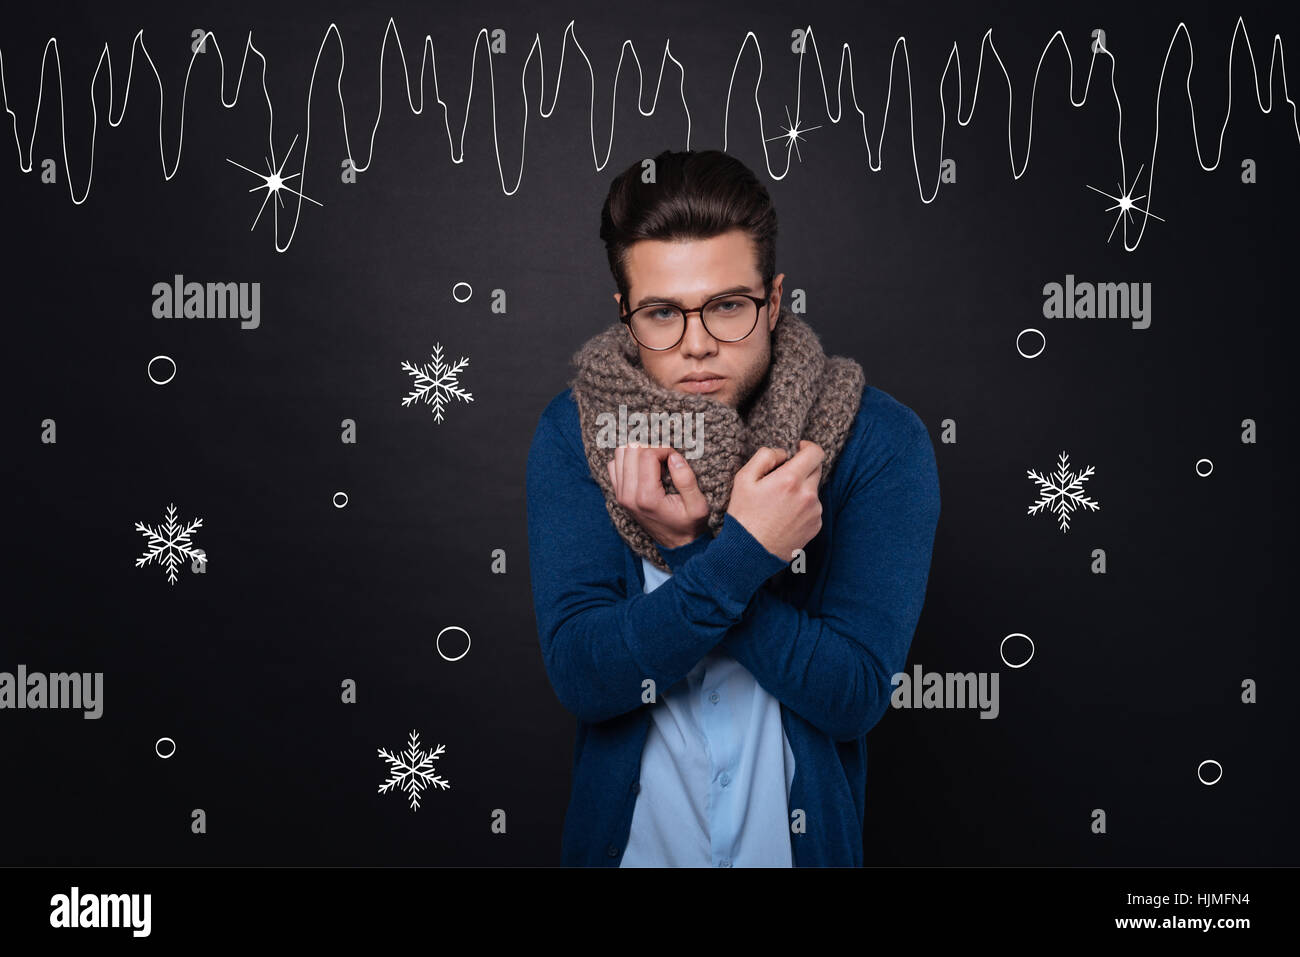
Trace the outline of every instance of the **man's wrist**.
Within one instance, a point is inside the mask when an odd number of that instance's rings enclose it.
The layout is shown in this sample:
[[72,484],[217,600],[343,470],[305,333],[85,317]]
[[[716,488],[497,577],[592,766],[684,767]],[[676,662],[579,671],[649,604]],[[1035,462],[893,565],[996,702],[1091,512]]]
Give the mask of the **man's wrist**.
[[706,549],[713,538],[710,530],[706,524],[704,528],[695,538],[676,546],[670,546],[662,543],[656,542],[659,553],[674,572],[697,554]]
[[701,535],[697,534],[692,536],[683,536],[679,538],[674,538],[666,543],[660,542],[659,544],[665,549],[676,549],[692,543],[698,539]]
[[699,523],[692,531],[682,535],[673,537],[667,543],[661,542],[656,543],[667,549],[674,549],[679,548],[697,541],[700,537],[709,533],[709,526],[706,518]]

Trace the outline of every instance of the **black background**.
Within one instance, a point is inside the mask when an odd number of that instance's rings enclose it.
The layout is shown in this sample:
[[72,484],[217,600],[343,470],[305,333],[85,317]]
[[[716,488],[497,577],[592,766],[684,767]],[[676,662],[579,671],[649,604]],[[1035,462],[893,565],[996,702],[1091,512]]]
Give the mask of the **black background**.
[[[872,383],[916,410],[934,437],[943,501],[926,603],[908,661],[933,671],[1000,671],[1001,711],[890,711],[868,738],[867,864],[1295,864],[1295,633],[1289,622],[1296,517],[1291,450],[1297,131],[1276,64],[1270,115],[1259,110],[1245,37],[1237,38],[1232,111],[1217,169],[1201,169],[1188,101],[1186,37],[1173,41],[1161,104],[1152,219],[1130,253],[1103,196],[1121,176],[1109,59],[1099,56],[1085,106],[1070,106],[1062,30],[1074,58],[1074,100],[1087,83],[1090,31],[1101,26],[1116,60],[1127,170],[1149,191],[1157,81],[1180,18],[1195,45],[1191,88],[1203,164],[1214,165],[1228,99],[1228,46],[1241,14],[1263,86],[1276,32],[1295,49],[1296,21],[1270,5],[1042,5],[610,4],[444,5],[28,5],[7,15],[0,42],[15,147],[2,150],[8,621],[0,670],[104,672],[104,717],[88,722],[76,711],[0,711],[0,864],[557,864],[575,723],[550,691],[538,648],[528,575],[523,466],[540,409],[567,383],[569,355],[616,316],[597,218],[610,178],[641,157],[688,146],[677,68],[669,61],[655,102],[665,38],[685,70],[693,149],[722,148],[728,85],[746,30],[763,43],[762,126],[753,103],[759,64],[752,40],[736,69],[726,147],[762,176],[779,212],[778,263],[829,353],[857,357]],[[269,205],[252,233],[256,180],[225,159],[263,170],[269,120],[259,58],[250,51],[236,106],[210,50],[196,59],[181,116],[192,29],[214,30],[233,99],[248,33],[266,58],[277,156],[299,135],[287,170],[301,170],[309,83],[319,50],[304,192],[326,205],[281,210],[278,253]],[[151,286],[179,272],[188,280],[261,282],[261,328],[244,331],[235,320],[153,319]],[[1152,282],[1152,324],[1042,318],[1042,286],[1070,274],[1089,282]],[[1102,505],[1061,534],[1052,515],[1025,515],[1037,493],[1025,470],[1051,470],[1060,450],[1097,470],[1086,489]],[[447,748],[438,765],[452,789],[427,792],[417,813],[401,794],[376,793],[387,772],[375,749],[403,747],[410,729]],[[460,383],[474,394],[437,424],[426,406],[402,407],[411,383],[400,362],[426,362],[434,342],[469,362]],[[157,524],[173,501],[211,561],[204,576],[133,566],[144,545],[134,523]],[[423,115],[412,113],[394,36],[383,59],[384,100],[370,167],[348,186],[338,176],[347,151],[337,88],[342,33],[348,143],[365,165],[379,104],[380,46],[394,17],[417,106],[422,38],[432,34],[443,114],[426,64]],[[787,166],[780,134],[797,89],[791,30],[812,24],[835,124],[811,46],[802,66],[803,153]],[[478,29],[505,29],[509,48],[489,63],[480,37],[462,162],[457,163]],[[1033,662],[1013,672],[998,659],[999,641],[1013,631],[1034,638]],[[1009,142],[1007,84],[988,46],[972,123],[966,125],[986,29],[1015,90]],[[433,640],[449,624],[473,636],[464,660],[444,662]],[[942,155],[939,80],[955,42],[961,53],[961,100],[951,64]],[[1044,355],[1021,359],[1014,338],[1027,326],[1047,333]],[[180,366],[170,386],[152,385],[145,365],[162,352]],[[125,118],[117,128],[138,29],[165,94],[164,99],[139,45]],[[957,160],[958,180],[931,197],[941,155]],[[1210,757],[1224,766],[1218,785],[1199,784],[1196,765]],[[338,441],[343,418],[358,422],[357,445]],[[207,811],[208,834],[190,833],[191,809]],[[1259,682],[1259,703],[1240,703],[1244,678]],[[358,704],[339,703],[344,678],[358,682]],[[42,158],[58,162],[58,183],[40,183]],[[32,174],[25,165],[43,76]],[[57,445],[39,442],[43,419],[57,420]],[[1091,809],[1106,810],[1108,833],[1090,833]],[[1258,163],[1258,184],[1240,183],[1243,158]],[[1258,423],[1258,444],[1239,442],[1244,418]],[[958,444],[940,443],[942,420],[957,421]],[[490,573],[494,548],[506,549],[508,574]],[[507,314],[489,310],[493,288],[507,290]],[[169,761],[153,753],[161,735],[178,741]],[[1108,574],[1089,573],[1095,548],[1107,552]],[[452,300],[456,281],[474,286],[468,304]],[[496,808],[508,814],[505,836],[489,829]],[[853,61],[835,93],[843,42]],[[1028,107],[1041,55],[1031,145]],[[883,154],[876,151],[892,75]]]

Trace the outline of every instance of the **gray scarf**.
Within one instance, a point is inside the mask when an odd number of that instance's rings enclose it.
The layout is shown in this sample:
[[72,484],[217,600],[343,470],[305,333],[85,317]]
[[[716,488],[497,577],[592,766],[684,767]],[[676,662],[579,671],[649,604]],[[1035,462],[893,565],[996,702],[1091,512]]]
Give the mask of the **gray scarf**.
[[[651,537],[616,497],[607,466],[617,443],[608,441],[611,420],[618,421],[620,403],[626,407],[626,416],[682,413],[681,419],[701,422],[694,413],[702,413],[703,454],[687,460],[710,507],[708,526],[714,535],[721,529],[729,502],[734,475],[761,446],[785,450],[791,456],[797,452],[800,438],[815,442],[826,452],[818,487],[826,482],[855,420],[866,378],[861,366],[851,358],[826,356],[816,334],[809,325],[782,306],[771,340],[771,366],[755,394],[740,411],[706,395],[685,393],[661,386],[642,368],[638,346],[623,323],[618,321],[586,342],[570,360],[576,372],[569,386],[578,405],[582,435],[590,472],[604,493],[606,508],[617,531],[633,551],[664,571],[670,571]],[[666,493],[678,494],[665,465],[660,475]],[[660,445],[672,444],[664,437]]]

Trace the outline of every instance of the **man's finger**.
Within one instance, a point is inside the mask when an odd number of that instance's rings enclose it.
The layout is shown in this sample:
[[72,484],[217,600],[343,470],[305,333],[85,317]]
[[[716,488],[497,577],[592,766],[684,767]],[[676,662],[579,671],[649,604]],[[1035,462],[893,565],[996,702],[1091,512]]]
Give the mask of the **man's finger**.
[[709,510],[707,499],[699,487],[694,473],[684,457],[674,449],[668,457],[670,476],[681,497],[688,514],[706,514]]
[[819,473],[825,458],[825,453],[819,445],[808,440],[800,440],[800,447],[796,455],[783,465],[793,471],[802,479]]
[[662,461],[668,451],[661,447],[636,446],[634,452],[636,463],[635,467],[637,474],[637,493],[644,495],[652,502],[659,502],[665,495],[662,485]]
[[752,480],[758,480],[777,467],[786,459],[786,453],[782,450],[764,446],[759,448],[749,460],[736,472],[737,476],[744,474]]
[[639,448],[631,442],[624,450],[623,461],[623,477],[625,498],[628,503],[635,503],[639,481],[638,467],[639,457]]

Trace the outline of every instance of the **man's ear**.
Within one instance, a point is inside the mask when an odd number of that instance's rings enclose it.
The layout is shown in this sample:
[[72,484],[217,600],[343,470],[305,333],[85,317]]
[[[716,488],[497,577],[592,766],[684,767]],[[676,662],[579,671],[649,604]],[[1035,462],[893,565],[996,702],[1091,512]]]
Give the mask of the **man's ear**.
[[771,296],[769,298],[769,307],[773,300],[777,305],[773,308],[769,308],[769,331],[774,330],[780,315],[782,291],[784,272],[774,277]]

